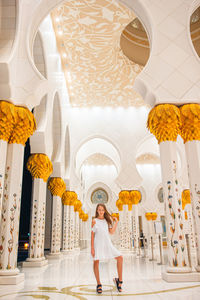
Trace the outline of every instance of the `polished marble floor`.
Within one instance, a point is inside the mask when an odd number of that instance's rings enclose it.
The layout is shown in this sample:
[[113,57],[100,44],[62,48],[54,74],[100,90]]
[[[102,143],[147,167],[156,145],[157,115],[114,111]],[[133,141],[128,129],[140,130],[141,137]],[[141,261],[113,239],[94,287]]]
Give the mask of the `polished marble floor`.
[[101,263],[100,268],[101,279],[103,287],[103,295],[97,295],[95,291],[96,286],[92,268],[92,261],[88,252],[85,250],[78,255],[71,257],[66,257],[59,261],[50,261],[47,266],[40,268],[25,268],[21,270],[25,275],[25,281],[17,286],[0,286],[0,299],[6,300],[21,299],[44,299],[48,300],[77,299],[81,300],[90,299],[112,299],[114,300],[118,298],[126,300],[133,299],[151,299],[155,300],[159,299],[168,300],[200,300],[200,282],[178,283],[167,283],[161,279],[161,267],[156,263],[143,258],[138,259],[131,255],[124,255],[124,276],[123,293],[119,294],[115,288],[112,280],[116,275],[116,263],[113,259],[113,261]]

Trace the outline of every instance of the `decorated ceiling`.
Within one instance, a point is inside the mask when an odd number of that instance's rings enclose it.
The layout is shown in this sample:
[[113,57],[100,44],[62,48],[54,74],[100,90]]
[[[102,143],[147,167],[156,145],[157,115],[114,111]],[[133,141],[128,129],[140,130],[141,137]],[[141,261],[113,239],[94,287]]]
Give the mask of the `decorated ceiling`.
[[115,1],[111,0],[68,0],[54,10],[51,14],[57,41],[57,45],[61,56],[62,64],[70,97],[70,105],[80,107],[87,106],[140,106],[145,104],[142,99],[133,89],[133,85],[135,78],[142,68],[141,66],[129,60],[122,52],[120,45],[120,37],[121,33],[127,24],[131,22],[135,17],[134,13]]
[[85,160],[84,164],[87,165],[114,165],[113,161],[107,156],[103,154],[99,153],[96,153],[92,155]]

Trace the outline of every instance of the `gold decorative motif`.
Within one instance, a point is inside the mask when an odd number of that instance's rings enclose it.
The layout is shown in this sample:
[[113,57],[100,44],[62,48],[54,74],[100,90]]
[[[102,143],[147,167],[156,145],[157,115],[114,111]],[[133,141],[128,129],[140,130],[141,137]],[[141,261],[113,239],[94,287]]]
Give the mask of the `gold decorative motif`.
[[136,190],[132,190],[128,191],[129,190],[124,190],[119,193],[119,198],[116,203],[117,208],[118,206],[119,211],[122,211],[123,209],[123,205],[128,205],[128,210],[131,211],[132,209],[132,205],[135,204],[135,205],[139,203],[141,199],[141,195],[140,191]]
[[53,171],[53,168],[52,164],[50,160],[46,154],[36,153],[38,154],[32,154],[29,158],[27,164],[27,168],[30,172],[33,178],[41,178],[46,182]]
[[77,201],[77,194],[73,191],[65,191],[62,196],[62,201],[63,205],[74,205],[74,202]]
[[181,130],[180,134],[184,141],[184,143],[195,140],[200,140],[200,104],[186,104],[180,107],[181,125]]
[[189,204],[191,204],[190,191],[189,189],[186,189],[182,191],[182,209],[184,210],[186,205]]
[[36,124],[34,116],[27,108],[16,106],[14,104],[4,101],[0,101],[0,139],[2,139],[8,142],[9,143],[15,143],[25,145],[26,142],[29,136],[32,135],[36,128]]
[[111,216],[117,218],[119,222],[119,213],[112,213]]
[[79,200],[75,200],[74,205],[74,212],[79,212],[80,208],[81,210],[82,204],[80,200]]
[[136,205],[140,202],[141,198],[141,192],[137,190],[133,190],[131,191],[130,192],[130,200],[132,204]]
[[84,214],[85,214],[83,210],[81,209],[79,212],[79,218],[83,220],[84,216]]
[[155,212],[147,212],[145,215],[145,216],[148,221],[152,220],[153,221],[157,219],[157,213]]
[[62,197],[63,194],[66,189],[66,185],[63,179],[59,177],[54,177],[50,179],[48,185],[48,189],[51,191],[52,195]]
[[155,136],[158,141],[158,143],[165,141],[175,141],[177,140],[177,136],[180,132],[180,122],[181,124],[180,113],[179,108],[174,105],[170,104],[162,104],[153,108],[150,112],[148,117],[147,126],[151,133]]
[[87,214],[81,209],[80,208],[79,214],[79,218],[84,222],[86,222],[88,219],[88,214]]
[[124,203],[122,204],[128,205],[129,203],[130,198],[129,195],[129,191],[123,190],[125,191],[121,191],[119,194],[119,199]]
[[116,205],[119,211],[122,211],[123,209],[123,204],[122,200],[119,199],[116,201]]
[[0,101],[0,139],[4,140],[8,142],[12,133],[15,123],[15,119],[14,114],[15,116],[14,110],[15,112],[15,106],[11,103],[4,101]]
[[83,218],[82,216],[82,221],[85,222],[88,220],[88,214],[84,214]]
[[[81,285],[67,286],[60,289],[55,288],[57,287],[52,287],[48,286],[38,287],[37,290],[24,291],[13,292],[0,295],[0,298],[4,299],[6,297],[11,296],[15,296],[19,297],[19,295],[23,297],[23,296],[34,297],[32,298],[43,299],[40,297],[44,296],[47,297],[44,299],[49,299],[49,294],[52,294],[52,298],[56,296],[61,297],[60,295],[69,295],[69,297],[74,297],[80,300],[87,300],[89,297],[96,296],[96,292],[95,285],[89,284],[87,285]],[[192,285],[180,287],[176,287],[169,289],[163,289],[154,291],[150,290],[145,292],[143,290],[135,293],[130,292],[128,293],[123,292],[123,297],[137,297],[142,296],[164,294],[171,293],[175,293],[178,291],[191,290],[200,288],[200,284]],[[119,296],[114,285],[108,285],[104,284],[105,289],[104,296],[110,297],[110,293],[111,294],[117,297]],[[198,292],[198,290],[195,291]]]

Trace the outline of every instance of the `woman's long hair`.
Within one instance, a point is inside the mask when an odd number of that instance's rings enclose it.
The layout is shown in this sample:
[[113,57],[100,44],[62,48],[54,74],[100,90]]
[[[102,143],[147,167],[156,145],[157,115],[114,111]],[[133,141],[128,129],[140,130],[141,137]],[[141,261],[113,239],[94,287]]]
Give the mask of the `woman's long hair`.
[[106,220],[108,224],[108,225],[112,225],[112,217],[109,212],[108,212],[106,207],[105,204],[101,203],[99,203],[96,208],[95,218],[98,218],[99,214],[98,215],[98,210],[99,206],[103,207],[105,212],[104,213],[104,217]]

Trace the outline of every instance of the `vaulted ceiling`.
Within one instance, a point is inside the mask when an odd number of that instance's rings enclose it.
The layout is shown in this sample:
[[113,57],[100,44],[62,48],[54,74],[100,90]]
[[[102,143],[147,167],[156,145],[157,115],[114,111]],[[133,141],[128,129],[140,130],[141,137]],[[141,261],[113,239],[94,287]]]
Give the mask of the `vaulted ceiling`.
[[135,18],[134,13],[117,2],[109,0],[86,0],[82,1],[68,0],[54,10],[51,14],[57,41],[57,46],[61,56],[63,69],[65,74],[71,105],[80,107],[85,106],[139,106],[144,105],[142,98],[133,89],[133,84],[136,76],[142,70],[142,66],[131,61],[124,55],[120,47],[120,37],[121,33],[127,24]]

